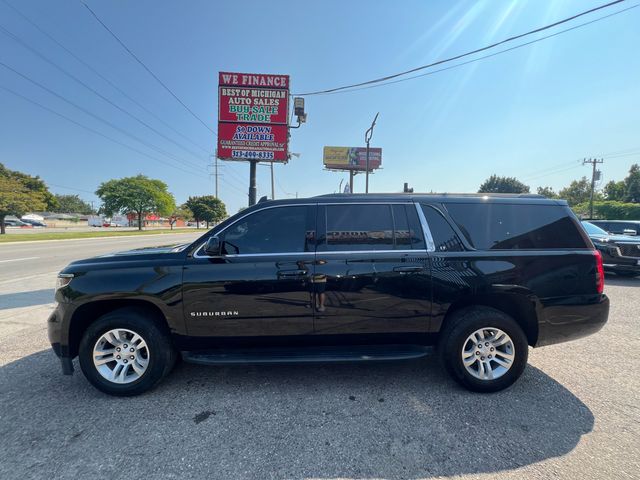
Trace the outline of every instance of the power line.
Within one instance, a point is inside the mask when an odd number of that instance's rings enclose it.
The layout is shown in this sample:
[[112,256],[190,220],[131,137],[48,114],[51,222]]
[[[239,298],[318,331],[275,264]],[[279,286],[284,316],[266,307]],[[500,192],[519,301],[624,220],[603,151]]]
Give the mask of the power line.
[[0,0],[22,18],[50,40],[57,45],[84,66],[130,101],[160,122],[166,127],[182,138],[201,150],[208,154],[209,150],[178,131],[156,114],[129,95],[114,83],[85,61],[68,48],[26,15],[6,0]]
[[348,93],[374,88],[378,88],[419,78],[436,74],[441,72],[450,70],[496,56],[537,43],[548,39],[589,25],[638,7],[640,3],[613,13],[598,18],[557,32],[546,36],[493,53],[475,58],[470,60],[446,67],[417,75],[388,82],[355,88],[348,90],[342,90],[322,95],[332,95]]
[[[169,142],[173,143],[184,150],[197,158],[200,158],[194,152],[171,139],[141,119],[120,106],[103,95],[77,77],[66,70],[30,46],[21,39],[0,24],[0,31],[1,31],[28,50],[79,84],[104,101],[152,131]],[[162,149],[155,147],[156,151],[179,161],[183,161]],[[184,161],[198,168],[202,167],[185,159]]]
[[126,148],[146,157],[164,164],[171,167],[192,175],[202,178],[202,174],[197,173],[185,170],[180,167],[148,154],[138,149],[102,133],[94,129],[74,120],[71,118],[31,99],[4,86],[0,85],[0,89],[12,94],[55,115],[64,119],[82,128],[111,141]]
[[[123,42],[97,15],[84,1],[80,0],[83,5],[102,26],[129,54],[133,58],[177,101],[196,119],[206,128],[212,133],[217,136],[216,132],[212,129],[197,115],[152,71],[126,46]],[[617,0],[621,2],[625,0]]]
[[425,65],[394,74],[363,82],[322,90],[304,93],[296,93],[295,96],[308,96],[326,94],[359,87],[380,83],[418,71],[454,61],[477,53],[491,49],[503,44],[508,43],[527,36],[544,31],[557,26],[571,21],[594,12],[607,8],[626,1],[627,0],[616,0],[582,12],[545,26],[537,28],[521,34],[516,35],[495,43],[470,51]]
[[73,106],[86,114],[107,125],[128,137],[133,139],[142,144],[180,163],[187,167],[194,168],[187,164],[185,164],[178,158],[166,153],[161,149],[120,128],[116,125],[93,113],[68,99],[29,77],[6,64],[0,61],[0,65],[33,84],[39,87],[63,101]]

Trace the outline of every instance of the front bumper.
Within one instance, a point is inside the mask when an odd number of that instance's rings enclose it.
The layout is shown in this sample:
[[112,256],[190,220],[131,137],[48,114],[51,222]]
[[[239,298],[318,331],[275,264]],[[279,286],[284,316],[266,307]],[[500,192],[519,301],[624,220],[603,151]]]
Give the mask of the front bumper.
[[610,303],[606,295],[602,294],[593,297],[587,302],[579,304],[563,304],[551,305],[544,308],[538,324],[538,338],[535,347],[555,344],[577,339],[596,333],[607,323]]
[[58,303],[56,307],[48,319],[47,323],[48,337],[54,352],[59,358],[61,362],[62,370],[63,374],[68,375],[72,375],[74,370],[72,360],[71,352],[69,351],[67,331],[63,328],[63,322],[66,304]]
[[603,266],[605,270],[614,272],[618,271],[633,272],[638,272],[640,275],[640,263],[639,265],[640,258],[632,257],[618,256],[618,250],[614,247],[602,247],[598,246],[598,250],[601,252],[603,260]]

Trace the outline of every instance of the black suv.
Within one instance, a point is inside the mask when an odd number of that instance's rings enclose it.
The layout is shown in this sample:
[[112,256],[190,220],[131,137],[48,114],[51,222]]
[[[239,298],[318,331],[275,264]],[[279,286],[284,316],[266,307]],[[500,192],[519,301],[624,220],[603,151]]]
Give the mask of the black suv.
[[73,372],[72,359],[77,356],[86,378],[98,389],[116,395],[134,395],[150,389],[169,373],[179,354],[185,361],[212,365],[322,361],[364,361],[418,358],[436,347],[446,369],[459,383],[472,390],[490,393],[511,385],[521,374],[527,362],[528,348],[567,341],[599,331],[608,319],[609,300],[603,293],[604,274],[600,255],[565,202],[532,195],[335,195],[260,203],[228,219],[191,244],[174,247],[142,249],[73,262],[60,273],[56,293],[57,307],[48,320],[49,339],[66,375]]
[[590,222],[583,221],[582,224],[596,248],[601,252],[603,259],[603,264],[605,271],[612,272],[620,276],[626,276],[631,277],[640,275],[640,238],[633,236],[617,235],[611,234]]
[[620,220],[589,220],[589,222],[610,233],[620,235],[640,236],[640,221]]

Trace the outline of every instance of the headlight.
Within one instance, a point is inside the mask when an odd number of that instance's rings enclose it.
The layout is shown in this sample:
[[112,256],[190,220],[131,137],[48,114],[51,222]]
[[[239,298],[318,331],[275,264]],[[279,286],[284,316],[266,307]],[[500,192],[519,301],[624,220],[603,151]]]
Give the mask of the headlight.
[[56,290],[66,286],[70,283],[74,276],[74,274],[69,274],[61,273],[57,275],[56,286]]

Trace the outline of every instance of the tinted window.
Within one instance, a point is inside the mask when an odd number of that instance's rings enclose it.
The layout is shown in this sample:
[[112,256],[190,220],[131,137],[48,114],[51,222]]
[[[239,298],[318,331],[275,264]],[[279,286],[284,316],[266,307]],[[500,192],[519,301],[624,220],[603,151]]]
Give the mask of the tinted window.
[[586,244],[575,224],[568,208],[560,206],[547,205],[503,204],[484,203],[480,204],[462,204],[452,203],[445,205],[448,211],[470,243],[477,249],[516,249],[585,248]]
[[[396,232],[396,244],[398,248],[425,249],[425,245],[422,230],[414,203],[409,205],[394,205],[398,210],[397,214],[394,208],[394,216]],[[407,227],[400,223],[398,219],[402,210],[405,212],[407,221]],[[408,228],[408,232],[406,234],[404,228]]]
[[314,235],[312,231],[306,228],[308,206],[291,206],[265,209],[251,214],[235,223],[222,234],[223,248],[223,254],[249,254],[272,253],[301,252],[308,250],[307,244]]
[[464,247],[456,233],[446,219],[435,209],[431,207],[422,205],[422,207],[427,223],[435,244],[435,251],[463,251]]
[[326,238],[322,249],[331,251],[350,250],[388,250],[394,248],[394,237],[392,213],[390,205],[365,205],[361,204],[353,205],[347,204],[343,205],[326,205]]

